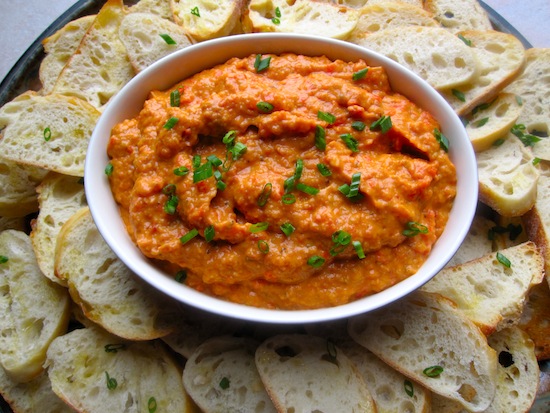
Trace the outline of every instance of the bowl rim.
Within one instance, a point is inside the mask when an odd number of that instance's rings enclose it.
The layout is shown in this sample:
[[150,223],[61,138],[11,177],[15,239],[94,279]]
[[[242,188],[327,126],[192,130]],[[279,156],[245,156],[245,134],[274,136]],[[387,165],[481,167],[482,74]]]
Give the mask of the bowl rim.
[[[85,191],[91,213],[97,227],[104,240],[123,263],[148,284],[180,302],[219,315],[250,321],[280,324],[292,324],[335,320],[372,311],[390,303],[416,290],[432,278],[452,257],[466,236],[476,211],[478,195],[478,181],[475,154],[462,123],[454,111],[441,95],[416,74],[392,60],[371,50],[340,40],[304,34],[286,33],[259,33],[228,36],[202,42],[179,50],[162,58],[136,75],[114,96],[104,109],[91,136],[85,163]],[[450,142],[449,154],[457,170],[457,194],[445,229],[434,246],[427,260],[415,274],[378,293],[338,306],[307,310],[286,310],[258,308],[231,302],[204,294],[176,281],[155,267],[132,242],[124,227],[104,169],[109,161],[106,150],[112,126],[124,119],[137,115],[150,91],[154,89],[165,90],[186,77],[234,57],[243,57],[258,53],[280,54],[286,52],[313,56],[325,55],[332,59],[340,58],[351,61],[363,58],[370,66],[383,66],[388,74],[392,88],[430,111],[440,123],[442,131]],[[193,60],[192,66],[185,64]]]

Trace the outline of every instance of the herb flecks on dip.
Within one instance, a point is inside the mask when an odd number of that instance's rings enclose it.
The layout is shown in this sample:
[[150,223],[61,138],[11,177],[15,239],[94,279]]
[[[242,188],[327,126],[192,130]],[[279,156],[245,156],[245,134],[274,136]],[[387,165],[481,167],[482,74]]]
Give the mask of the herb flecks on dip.
[[115,126],[107,149],[113,167],[109,180],[131,238],[146,256],[164,263],[174,275],[186,271],[185,284],[204,293],[251,306],[282,309],[311,309],[339,305],[381,291],[414,274],[427,258],[446,223],[456,193],[456,175],[434,117],[391,89],[384,68],[367,66],[365,62],[332,61],[327,58],[288,54],[239,57],[187,79],[166,91],[152,91],[140,114]]

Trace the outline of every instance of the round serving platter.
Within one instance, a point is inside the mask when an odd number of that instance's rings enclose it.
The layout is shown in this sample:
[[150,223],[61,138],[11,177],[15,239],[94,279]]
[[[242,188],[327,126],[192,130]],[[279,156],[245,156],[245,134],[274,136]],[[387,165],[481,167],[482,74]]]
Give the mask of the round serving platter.
[[[106,0],[80,0],[67,10],[48,27],[27,49],[0,83],[0,107],[27,90],[39,90],[41,86],[38,76],[39,66],[45,55],[41,42],[71,21],[83,16],[97,13],[104,4]],[[494,28],[499,31],[511,34],[520,40],[525,48],[532,48],[530,42],[504,18],[484,2],[479,0],[480,4],[487,12]],[[550,411],[550,394],[538,398],[531,410],[531,413],[545,413]],[[0,396],[0,413],[13,413],[5,401]],[[541,364],[541,369],[550,372],[550,363]],[[125,1],[127,5],[135,4],[137,0]]]

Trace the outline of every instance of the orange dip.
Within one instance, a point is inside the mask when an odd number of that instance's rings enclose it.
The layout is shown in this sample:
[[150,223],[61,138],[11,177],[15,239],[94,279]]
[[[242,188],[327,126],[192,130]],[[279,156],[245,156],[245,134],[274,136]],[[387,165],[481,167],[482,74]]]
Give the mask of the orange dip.
[[[259,72],[255,68],[256,56],[232,60],[187,79],[167,91],[152,91],[140,114],[114,127],[108,149],[115,170],[110,177],[113,192],[132,239],[146,256],[159,261],[174,274],[179,270],[186,270],[185,284],[204,293],[251,306],[282,309],[310,309],[340,305],[380,291],[414,274],[426,259],[446,223],[456,192],[456,170],[433,132],[439,127],[433,117],[403,96],[391,91],[384,68],[367,66],[365,62],[332,61],[327,58],[286,54],[272,57],[268,68]],[[391,127],[383,132],[375,122],[385,116],[391,120]],[[317,167],[321,163],[332,173],[325,177]],[[179,104],[170,100],[174,89],[180,95]],[[291,228],[295,230],[287,236],[280,227]],[[419,233],[404,235],[404,230],[411,228]],[[319,141],[324,134],[326,146]]]

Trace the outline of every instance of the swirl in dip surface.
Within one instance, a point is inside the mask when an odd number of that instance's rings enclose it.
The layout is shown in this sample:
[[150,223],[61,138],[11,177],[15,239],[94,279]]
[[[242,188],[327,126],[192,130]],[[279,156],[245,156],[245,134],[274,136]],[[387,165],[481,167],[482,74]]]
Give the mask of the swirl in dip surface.
[[383,67],[368,67],[364,61],[348,62],[290,54],[240,57],[195,75],[165,91],[152,91],[140,114],[115,126],[107,149],[114,169],[110,177],[111,187],[130,236],[142,252],[174,274],[184,269],[186,284],[209,295],[252,306],[282,309],[311,309],[340,305],[385,289],[417,272],[445,227],[456,192],[456,173],[438,134],[439,125],[431,115],[400,94],[392,92]]

